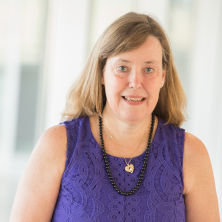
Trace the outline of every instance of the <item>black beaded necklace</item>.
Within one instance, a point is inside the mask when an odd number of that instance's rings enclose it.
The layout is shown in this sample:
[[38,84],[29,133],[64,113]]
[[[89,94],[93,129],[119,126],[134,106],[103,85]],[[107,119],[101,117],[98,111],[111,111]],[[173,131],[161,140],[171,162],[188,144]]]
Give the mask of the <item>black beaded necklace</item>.
[[100,139],[102,151],[103,159],[104,159],[105,167],[106,171],[111,183],[116,191],[120,194],[126,196],[132,195],[133,194],[138,190],[144,179],[144,176],[147,166],[149,152],[153,130],[154,124],[154,114],[152,114],[152,118],[149,135],[147,145],[146,151],[142,168],[140,172],[139,178],[136,185],[131,191],[127,192],[125,192],[119,189],[112,176],[110,169],[108,157],[105,150],[103,136],[102,123],[102,119],[99,115],[99,127]]

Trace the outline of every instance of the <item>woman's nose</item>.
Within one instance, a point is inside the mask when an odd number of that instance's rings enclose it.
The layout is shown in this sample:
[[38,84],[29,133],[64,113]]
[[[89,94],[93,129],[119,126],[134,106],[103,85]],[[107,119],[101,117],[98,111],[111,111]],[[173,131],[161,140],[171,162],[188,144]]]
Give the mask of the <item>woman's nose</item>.
[[134,70],[132,70],[129,76],[129,87],[132,88],[136,88],[136,89],[141,87],[141,82],[142,80],[141,75],[138,71]]

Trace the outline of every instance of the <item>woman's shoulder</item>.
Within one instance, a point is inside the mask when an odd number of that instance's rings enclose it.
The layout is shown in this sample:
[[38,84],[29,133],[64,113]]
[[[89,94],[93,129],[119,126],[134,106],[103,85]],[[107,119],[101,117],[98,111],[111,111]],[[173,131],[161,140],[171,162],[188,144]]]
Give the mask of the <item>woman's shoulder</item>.
[[[190,162],[190,164],[194,164],[199,162],[206,163],[206,160],[209,160],[209,155],[206,147],[202,141],[196,136],[191,133],[187,132],[185,132],[184,150],[184,159]],[[204,160],[205,162],[202,161]]]
[[75,133],[75,130],[77,130],[82,121],[88,122],[86,121],[88,117],[84,116],[85,117],[80,117],[67,120],[61,122],[57,125],[52,126],[48,128],[43,132],[38,141],[37,146],[40,150],[42,146],[44,151],[45,152],[49,152],[49,153],[53,152],[54,157],[57,154],[58,158],[62,158],[67,155],[66,154],[67,144],[68,138],[71,134]]
[[203,142],[196,136],[189,132],[185,132],[185,143],[184,145],[188,154],[192,154],[192,156],[195,155],[193,156],[199,155],[197,156],[202,155],[207,155],[208,153],[206,148]]
[[54,143],[54,145],[58,143],[61,143],[65,141],[66,135],[66,127],[63,121],[62,123],[56,124],[58,125],[53,125],[46,128],[40,136],[38,142],[40,141],[44,143]]
[[61,125],[55,125],[48,128],[43,132],[39,139],[40,142],[48,144],[52,144],[58,146],[65,142],[66,140],[66,128],[64,124],[59,124]]
[[[66,154],[67,138],[67,134],[65,125],[55,125],[48,128],[43,132],[38,141],[34,150],[34,152],[42,153],[43,155],[48,157],[50,162],[58,163],[60,162],[64,163]],[[65,164],[61,164],[62,167]]]
[[202,141],[196,136],[191,133],[187,132],[185,132],[184,150],[183,161],[183,166],[184,186],[184,193],[189,193],[194,187],[198,182],[198,181],[202,175],[199,173],[205,168],[211,168],[210,158],[207,149]]

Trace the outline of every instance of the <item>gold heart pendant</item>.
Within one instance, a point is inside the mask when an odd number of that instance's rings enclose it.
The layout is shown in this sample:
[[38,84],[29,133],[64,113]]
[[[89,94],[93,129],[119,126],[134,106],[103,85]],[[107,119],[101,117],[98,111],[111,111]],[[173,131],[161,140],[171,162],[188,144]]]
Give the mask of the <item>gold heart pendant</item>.
[[127,164],[127,166],[125,166],[125,171],[132,173],[133,173],[134,169],[134,168],[133,164]]

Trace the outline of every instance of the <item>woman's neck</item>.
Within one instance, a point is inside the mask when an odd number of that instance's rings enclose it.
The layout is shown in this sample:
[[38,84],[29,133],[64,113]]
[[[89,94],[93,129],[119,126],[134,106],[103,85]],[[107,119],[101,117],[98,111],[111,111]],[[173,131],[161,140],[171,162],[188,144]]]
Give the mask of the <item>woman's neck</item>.
[[103,120],[103,127],[105,132],[110,134],[111,137],[114,137],[114,139],[119,141],[120,143],[131,144],[133,145],[134,141],[137,143],[145,136],[147,138],[149,131],[151,123],[151,115],[150,115],[146,117],[141,120],[135,121],[126,121],[122,120],[117,117],[112,113],[109,111],[105,109],[102,116]]
[[[117,118],[113,118],[111,115],[107,115],[104,111],[103,116],[103,137],[105,145],[105,151],[111,155],[120,157],[131,158],[139,155],[145,151],[149,132],[151,123],[151,116],[146,118],[148,119],[143,121],[133,122],[128,123]],[[100,142],[99,131],[98,116],[96,115],[90,117],[90,122],[91,130],[97,142],[101,146]],[[152,138],[154,138],[155,133],[158,122],[159,121],[155,121]],[[157,118],[154,119],[157,120]]]

